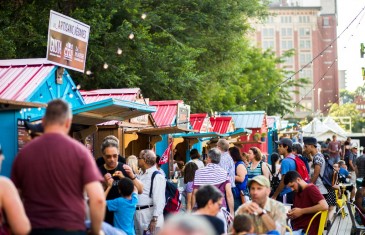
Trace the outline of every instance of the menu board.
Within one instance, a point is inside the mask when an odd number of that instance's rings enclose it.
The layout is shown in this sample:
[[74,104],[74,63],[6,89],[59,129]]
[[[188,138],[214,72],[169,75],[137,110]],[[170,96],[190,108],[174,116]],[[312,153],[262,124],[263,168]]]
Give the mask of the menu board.
[[18,151],[22,149],[25,145],[26,144],[31,140],[31,138],[24,124],[25,120],[23,119],[18,119],[17,124],[17,131],[18,147]]

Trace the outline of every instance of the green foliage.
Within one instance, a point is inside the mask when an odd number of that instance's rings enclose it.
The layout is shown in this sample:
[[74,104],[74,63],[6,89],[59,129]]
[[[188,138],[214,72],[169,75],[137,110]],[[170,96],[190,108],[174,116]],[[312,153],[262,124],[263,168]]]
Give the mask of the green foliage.
[[[54,10],[79,20],[91,26],[86,67],[92,72],[91,76],[70,71],[72,78],[85,89],[140,87],[145,97],[155,100],[181,99],[192,107],[192,112],[256,110],[266,110],[268,114],[286,114],[292,105],[289,90],[294,86],[300,86],[305,83],[304,79],[289,81],[279,87],[288,74],[278,66],[290,53],[278,59],[272,51],[263,52],[249,44],[246,35],[250,27],[249,20],[262,20],[268,15],[267,1],[251,0],[240,1],[232,0],[187,0],[183,1],[169,0],[127,0],[123,1],[107,0],[41,0],[25,1],[16,0],[12,1],[1,1],[0,18],[0,59],[17,58],[30,58],[45,57],[46,52],[49,11]],[[118,47],[124,51],[121,55],[116,54]],[[136,36],[132,40],[127,37],[132,33]],[[108,69],[103,68],[104,62],[109,65]],[[144,19],[140,18],[143,13],[148,16]],[[257,102],[252,101],[259,96]]]
[[[353,103],[354,101],[355,96],[357,92],[353,92],[346,90],[342,89],[341,91],[340,89],[340,97],[342,101],[344,104],[349,103]],[[358,88],[357,89],[358,92],[360,87]]]
[[[342,105],[337,105],[339,104],[335,103],[330,105],[329,116],[338,117],[349,117],[351,118],[352,126],[352,132],[359,132],[363,131],[361,129],[365,123],[365,121],[362,117],[360,113],[356,108],[356,104],[347,103]],[[350,129],[347,126],[346,129]]]

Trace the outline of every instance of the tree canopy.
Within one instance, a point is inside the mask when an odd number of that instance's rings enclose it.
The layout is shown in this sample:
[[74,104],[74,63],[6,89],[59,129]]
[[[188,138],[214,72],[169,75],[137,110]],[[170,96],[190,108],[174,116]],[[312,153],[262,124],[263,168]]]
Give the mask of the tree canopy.
[[[277,65],[284,61],[269,50],[264,52],[249,44],[250,21],[263,19],[268,15],[267,2],[258,0],[237,1],[233,0],[187,0],[183,1],[169,0],[126,0],[122,1],[108,0],[37,0],[29,1],[16,0],[12,1],[1,1],[0,18],[0,59],[45,57],[46,51],[49,14],[51,9],[74,18],[91,26],[86,66],[92,75],[71,72],[72,77],[84,89],[119,88],[140,87],[144,95],[152,100],[165,100],[180,99],[192,106],[192,112],[255,110],[265,110],[269,114],[286,114],[292,105],[289,92],[292,86],[299,86],[304,80],[290,81],[280,86],[288,74]],[[122,50],[121,55],[117,54],[118,48]],[[103,68],[104,63],[108,65],[108,69]]]

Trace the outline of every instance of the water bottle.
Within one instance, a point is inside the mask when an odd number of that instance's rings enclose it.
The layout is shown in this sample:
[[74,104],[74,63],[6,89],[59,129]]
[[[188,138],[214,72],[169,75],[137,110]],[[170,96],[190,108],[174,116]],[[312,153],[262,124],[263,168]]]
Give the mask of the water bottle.
[[284,205],[287,204],[287,194],[284,194],[283,197],[283,203]]

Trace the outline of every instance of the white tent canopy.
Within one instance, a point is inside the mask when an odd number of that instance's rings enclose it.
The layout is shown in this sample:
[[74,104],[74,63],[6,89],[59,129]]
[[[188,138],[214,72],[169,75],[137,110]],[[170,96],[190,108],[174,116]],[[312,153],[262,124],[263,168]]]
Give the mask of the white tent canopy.
[[346,131],[337,124],[333,118],[329,117],[328,117],[322,122],[326,125],[332,129],[337,133],[341,135],[345,135],[345,136],[347,135]]
[[[332,124],[329,126],[322,122],[318,119],[314,118],[310,123],[302,128],[303,133],[303,137],[314,137],[319,141],[324,141],[328,138],[330,138],[335,134],[337,135],[337,139],[343,141],[341,140],[346,140],[346,133],[342,130],[343,129],[336,124],[338,123],[334,123],[341,129],[337,129],[336,130],[336,126]],[[333,123],[335,121],[331,118],[328,123],[332,123],[331,121],[332,119]],[[331,128],[334,127],[335,127],[335,128]]]

